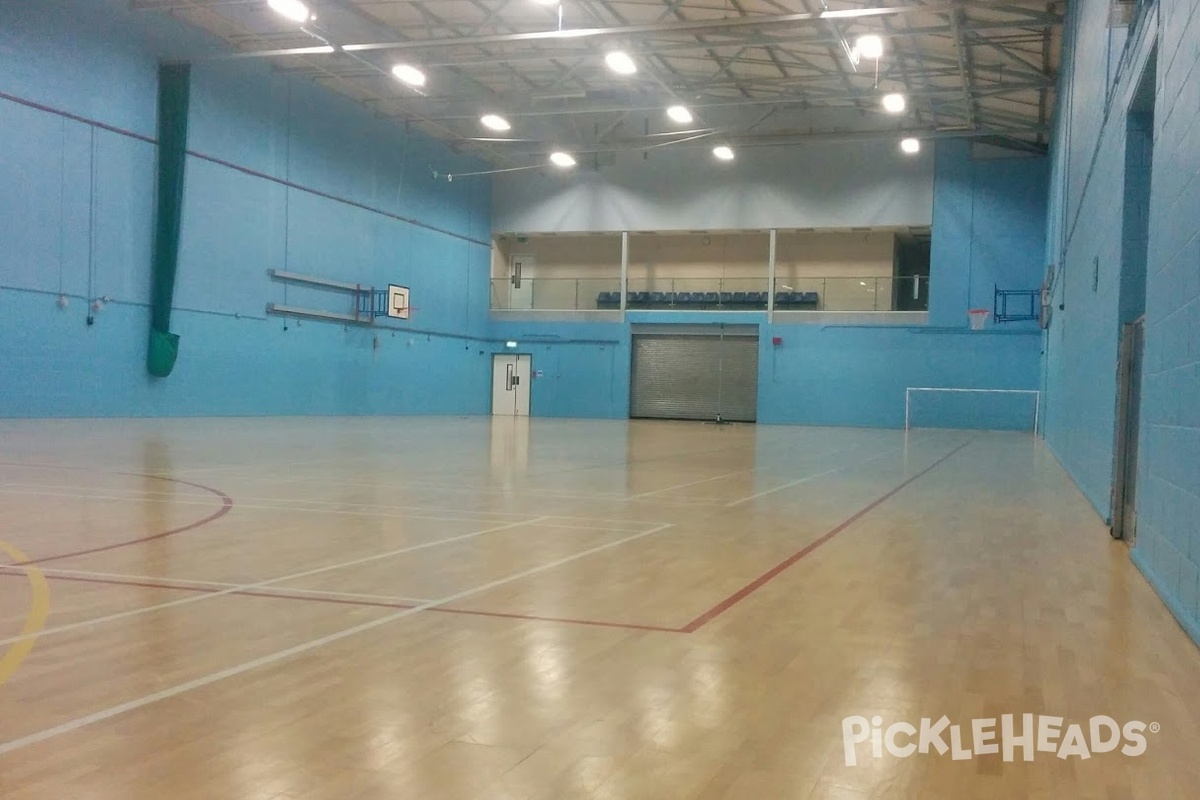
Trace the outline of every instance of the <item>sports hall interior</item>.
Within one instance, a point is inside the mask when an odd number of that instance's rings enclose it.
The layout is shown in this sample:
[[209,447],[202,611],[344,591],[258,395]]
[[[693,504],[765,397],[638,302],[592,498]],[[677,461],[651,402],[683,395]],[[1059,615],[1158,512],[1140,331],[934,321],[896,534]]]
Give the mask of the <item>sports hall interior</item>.
[[9,0],[0,16],[0,799],[124,800],[994,799],[1191,800],[1200,796],[1200,62],[1200,0]]

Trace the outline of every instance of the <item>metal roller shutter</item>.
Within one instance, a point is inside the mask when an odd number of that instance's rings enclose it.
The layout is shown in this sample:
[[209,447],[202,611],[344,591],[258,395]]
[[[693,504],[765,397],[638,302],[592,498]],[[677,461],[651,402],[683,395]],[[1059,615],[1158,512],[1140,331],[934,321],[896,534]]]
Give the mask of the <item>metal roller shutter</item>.
[[752,421],[756,420],[758,363],[758,340],[756,336],[736,335],[635,335],[632,342],[631,417],[640,418]]
[[720,404],[721,419],[752,422],[756,420],[758,371],[758,351],[759,343],[757,337],[726,337],[723,341],[721,364]]

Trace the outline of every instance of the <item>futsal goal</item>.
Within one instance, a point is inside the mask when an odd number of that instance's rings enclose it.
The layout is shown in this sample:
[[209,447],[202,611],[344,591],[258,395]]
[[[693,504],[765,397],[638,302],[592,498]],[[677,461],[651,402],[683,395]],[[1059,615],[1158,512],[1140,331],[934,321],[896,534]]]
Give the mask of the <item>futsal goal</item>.
[[908,387],[905,391],[905,430],[917,428],[936,428],[1025,431],[1036,432],[1040,419],[1040,390],[928,387]]

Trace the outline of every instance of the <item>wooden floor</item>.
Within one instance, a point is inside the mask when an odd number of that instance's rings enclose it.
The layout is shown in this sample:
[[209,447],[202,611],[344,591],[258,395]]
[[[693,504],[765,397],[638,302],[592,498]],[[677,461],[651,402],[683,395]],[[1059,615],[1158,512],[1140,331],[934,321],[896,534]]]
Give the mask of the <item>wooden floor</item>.
[[[0,796],[6,800],[268,800],[666,798],[765,800],[788,798],[1194,799],[1200,796],[1200,650],[1185,636],[1051,456],[1027,435],[702,425],[692,423],[408,418],[0,422]],[[930,753],[873,758],[869,741],[846,763],[842,719],[880,716],[883,726],[948,716],[970,738],[972,720],[1006,714],[1063,716],[1062,729],[1098,715],[1147,723],[1145,754],[1097,753],[1086,759],[1037,751],[1035,761]]]

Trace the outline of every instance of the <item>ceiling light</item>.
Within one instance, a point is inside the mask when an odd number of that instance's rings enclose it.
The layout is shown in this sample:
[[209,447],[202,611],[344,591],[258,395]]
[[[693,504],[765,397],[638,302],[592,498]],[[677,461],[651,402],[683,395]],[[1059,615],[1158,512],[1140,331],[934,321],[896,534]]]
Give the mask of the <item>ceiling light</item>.
[[920,151],[920,141],[915,138],[905,138],[900,143],[901,150],[907,154],[914,154]]
[[268,6],[281,15],[293,21],[300,23],[305,23],[310,19],[311,13],[308,7],[300,0],[267,0]]
[[691,123],[693,119],[691,112],[685,107],[681,105],[674,105],[667,109],[668,116],[674,121],[683,124]]
[[713,149],[713,155],[718,159],[727,161],[734,159],[734,153],[730,147],[722,145],[723,146],[718,146]]
[[610,69],[619,74],[624,75],[630,75],[636,73],[637,67],[632,58],[626,53],[622,51],[614,51],[607,54],[605,57],[606,62]]
[[551,6],[559,5],[561,0],[534,0],[534,2],[542,5]]
[[906,107],[906,100],[903,94],[897,93],[890,93],[882,96],[882,106],[887,113],[897,114],[902,113]]
[[880,36],[874,35],[862,35],[856,40],[855,49],[860,57],[870,59],[878,59],[882,56],[883,50],[883,42]]
[[391,69],[394,76],[403,82],[412,86],[424,86],[426,79],[424,73],[415,67],[405,64],[398,64]]
[[569,153],[558,151],[550,154],[550,161],[557,166],[564,168],[575,166],[576,160]]
[[493,114],[487,114],[481,117],[481,124],[490,129],[496,131],[509,131],[511,128],[511,124],[501,116]]

